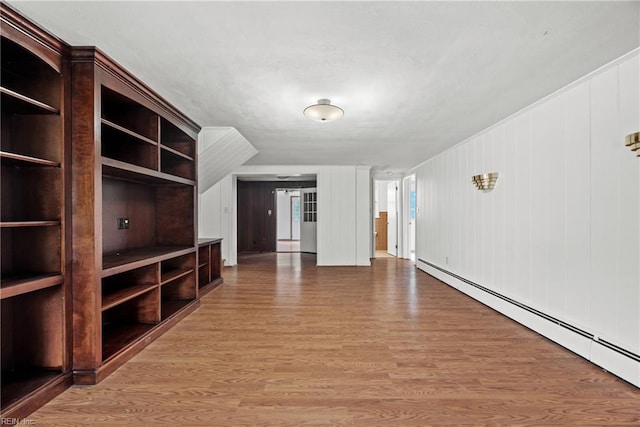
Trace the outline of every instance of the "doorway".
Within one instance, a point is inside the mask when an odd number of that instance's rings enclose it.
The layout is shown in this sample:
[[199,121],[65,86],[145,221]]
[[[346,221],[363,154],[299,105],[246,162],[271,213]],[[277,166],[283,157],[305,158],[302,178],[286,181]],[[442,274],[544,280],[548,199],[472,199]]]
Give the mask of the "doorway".
[[[279,181],[266,181],[267,177],[238,177],[236,189],[237,205],[237,219],[235,229],[237,240],[237,253],[252,253],[285,251],[292,252],[305,252],[305,230],[303,197],[305,192],[312,191],[315,201],[316,193],[316,180],[310,180],[316,176],[300,176],[301,180],[293,180],[287,181],[283,178],[278,177]],[[279,191],[288,191],[285,198],[280,196],[280,202],[285,199],[288,204],[278,207],[278,197]],[[316,239],[314,222],[313,227],[313,235],[308,238],[309,242],[313,244],[313,250],[308,251],[315,253]],[[286,247],[277,248],[278,241],[286,242]],[[287,225],[279,227],[278,221],[283,218]],[[285,212],[283,216],[278,211]],[[295,198],[297,192],[298,199]]]
[[416,259],[415,252],[416,230],[416,182],[415,175],[411,175],[403,178],[403,217],[402,224],[403,240],[402,238],[403,246],[402,256],[409,259],[415,263]]
[[276,252],[300,252],[300,236],[301,214],[300,189],[289,189],[277,188],[276,193],[277,237],[276,248]]
[[398,199],[398,181],[388,181],[376,180],[374,183],[374,228],[375,258],[394,257],[398,256]]
[[317,188],[306,188],[301,190],[302,216],[302,220],[300,233],[301,247],[301,252],[310,253],[317,253],[317,208],[318,204],[317,197]]

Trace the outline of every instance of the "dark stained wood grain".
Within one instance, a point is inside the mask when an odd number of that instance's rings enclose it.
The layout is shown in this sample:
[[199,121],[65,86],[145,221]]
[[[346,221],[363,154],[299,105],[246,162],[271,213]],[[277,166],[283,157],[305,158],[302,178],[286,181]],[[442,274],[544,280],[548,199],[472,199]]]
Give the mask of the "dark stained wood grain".
[[194,247],[196,239],[194,232],[197,223],[196,218],[197,212],[195,206],[195,187],[187,186],[165,186],[156,188],[156,228],[155,232],[158,245],[181,245]]
[[55,166],[59,166],[63,161],[64,146],[62,142],[63,134],[60,116],[54,115],[26,115],[10,114],[2,103],[2,124],[1,146],[3,152],[32,157],[51,162]]
[[0,397],[2,425],[7,418],[24,417],[69,386],[71,382],[70,361],[71,337],[69,261],[70,253],[67,241],[70,234],[68,193],[70,171],[68,146],[69,138],[69,81],[68,46],[30,21],[2,1],[0,7],[2,112],[1,127],[1,228],[1,309],[0,335],[1,369]]
[[64,281],[64,275],[52,273],[34,276],[30,274],[20,276],[3,275],[0,284],[0,299],[9,298],[41,289],[62,284]]
[[93,63],[75,61],[75,55],[72,59],[72,112],[72,201],[73,219],[72,223],[73,237],[72,291],[73,305],[73,370],[92,369],[102,361],[100,351],[102,343],[101,328],[99,323],[101,308],[99,300],[102,263],[102,252],[101,213],[102,209],[101,172],[95,139],[97,130],[95,116],[100,111],[93,96],[97,85]]
[[[280,181],[246,181],[238,180],[237,196],[238,210],[238,229],[237,236],[238,252],[275,252],[277,231],[276,188],[306,188],[316,186],[315,181],[294,182]],[[267,214],[270,209],[271,215]]]
[[222,238],[200,238],[198,241],[199,248],[198,253],[198,296],[202,297],[223,283],[222,272],[221,246],[222,242]]
[[374,260],[372,267],[315,267],[315,257],[307,254],[252,254],[239,257],[240,266],[224,269],[225,284],[202,298],[202,307],[109,377],[109,381],[90,388],[73,388],[31,416],[37,425],[63,426],[136,424],[143,425],[241,426],[426,426],[430,425],[467,426],[491,425],[520,426],[637,426],[640,419],[640,391],[564,349],[420,271],[409,262],[392,258]]
[[106,277],[111,275],[120,273],[154,263],[194,252],[194,248],[185,246],[157,246],[131,250],[116,254],[108,255],[103,258],[103,268],[102,276]]
[[[106,178],[102,180],[102,230],[103,254],[113,254],[139,248],[152,247],[156,245],[155,202],[155,188],[147,185]],[[127,218],[129,222],[129,229],[118,229],[118,218]]]

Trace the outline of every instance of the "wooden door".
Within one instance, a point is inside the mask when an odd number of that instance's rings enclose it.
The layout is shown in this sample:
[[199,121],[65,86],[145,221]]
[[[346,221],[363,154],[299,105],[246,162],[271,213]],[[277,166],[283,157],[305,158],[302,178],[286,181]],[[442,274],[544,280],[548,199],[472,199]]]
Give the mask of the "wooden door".
[[379,217],[375,219],[375,225],[376,237],[375,246],[376,250],[387,250],[387,212],[383,211],[379,211]]

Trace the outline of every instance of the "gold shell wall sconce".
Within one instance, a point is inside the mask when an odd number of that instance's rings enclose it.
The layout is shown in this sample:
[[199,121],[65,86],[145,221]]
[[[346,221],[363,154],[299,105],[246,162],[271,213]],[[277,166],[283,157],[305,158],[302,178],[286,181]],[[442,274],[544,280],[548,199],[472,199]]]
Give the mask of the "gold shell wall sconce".
[[640,157],[640,132],[636,132],[630,134],[625,137],[625,146],[629,147],[632,151],[636,152],[636,157]]
[[492,173],[488,173],[484,174],[476,175],[472,177],[472,181],[478,190],[492,190],[494,187],[498,177],[497,171]]

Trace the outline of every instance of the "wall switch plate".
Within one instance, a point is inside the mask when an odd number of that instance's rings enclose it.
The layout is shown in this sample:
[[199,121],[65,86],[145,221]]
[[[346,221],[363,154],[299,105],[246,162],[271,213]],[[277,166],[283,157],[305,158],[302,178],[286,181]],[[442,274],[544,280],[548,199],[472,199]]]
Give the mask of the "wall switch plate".
[[129,219],[127,218],[118,218],[117,227],[117,229],[121,230],[122,229],[128,229],[129,227]]

